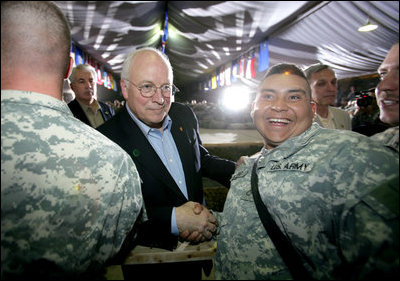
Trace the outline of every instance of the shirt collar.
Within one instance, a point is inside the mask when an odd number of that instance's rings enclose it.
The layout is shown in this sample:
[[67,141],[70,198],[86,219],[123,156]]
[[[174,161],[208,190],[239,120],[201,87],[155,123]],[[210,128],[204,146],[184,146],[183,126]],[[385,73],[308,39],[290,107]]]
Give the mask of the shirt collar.
[[329,105],[328,110],[328,114],[327,118],[324,118],[317,114],[316,115],[322,120],[333,120],[333,116],[332,111]]
[[[314,122],[312,125],[301,134],[290,139],[285,141],[281,144],[275,148],[270,150],[263,148],[261,152],[265,158],[268,154],[268,157],[276,160],[285,159],[289,157],[307,145],[313,137],[315,135],[319,133],[321,129],[320,125]],[[263,165],[265,165],[265,161]]]
[[[76,99],[83,109],[84,108],[86,110],[91,109],[89,110],[93,110],[92,107],[93,106],[87,105],[81,102],[77,99]],[[95,98],[94,100],[94,112],[98,112],[96,111],[100,110],[100,106],[97,100]]]
[[73,115],[67,104],[63,101],[55,98],[46,94],[39,93],[30,91],[12,90],[1,90],[1,101],[8,102],[25,103],[27,104],[38,105],[46,107],[63,112],[63,114]]

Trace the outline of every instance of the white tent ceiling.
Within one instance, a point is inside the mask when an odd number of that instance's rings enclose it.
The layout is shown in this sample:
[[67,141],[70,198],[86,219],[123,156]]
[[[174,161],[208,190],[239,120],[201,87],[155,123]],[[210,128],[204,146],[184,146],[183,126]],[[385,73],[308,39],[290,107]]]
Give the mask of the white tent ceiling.
[[[305,66],[319,61],[334,67],[340,79],[374,73],[391,45],[398,41],[399,23],[399,1],[165,1],[56,1],[57,5],[62,9],[71,24],[72,38],[74,42],[90,55],[116,74],[120,73],[125,56],[134,49],[146,46],[161,47],[161,37],[159,32],[164,27],[165,10],[168,11],[168,24],[169,36],[166,46],[166,53],[169,57],[174,69],[175,81],[179,85],[200,81],[217,68],[236,59],[257,47],[259,43],[268,38],[270,65],[281,62],[287,62]],[[357,28],[365,23],[369,19],[380,26],[377,30],[365,33],[358,32]]]

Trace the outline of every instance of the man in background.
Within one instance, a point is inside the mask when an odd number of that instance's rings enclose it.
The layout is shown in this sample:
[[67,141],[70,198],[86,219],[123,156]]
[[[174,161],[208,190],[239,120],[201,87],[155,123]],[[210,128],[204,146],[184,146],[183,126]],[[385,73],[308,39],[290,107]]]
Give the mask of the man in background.
[[310,66],[304,71],[311,87],[312,93],[313,106],[315,106],[315,114],[314,121],[323,127],[333,129],[338,129],[351,130],[351,119],[348,113],[344,110],[334,107],[336,97],[338,88],[337,87],[337,79],[334,71],[329,66],[320,64],[316,64]]
[[378,105],[380,109],[380,117],[381,121],[394,127],[385,130],[384,132],[373,135],[372,138],[399,151],[399,43],[395,43],[392,47],[384,60],[378,69],[381,79],[376,89],[376,96]]
[[113,108],[105,103],[97,100],[97,75],[95,69],[91,66],[87,64],[76,65],[72,71],[70,78],[70,85],[75,94],[75,99],[71,101],[68,105],[74,116],[83,122],[94,128],[96,128],[101,125],[115,115],[115,112]]

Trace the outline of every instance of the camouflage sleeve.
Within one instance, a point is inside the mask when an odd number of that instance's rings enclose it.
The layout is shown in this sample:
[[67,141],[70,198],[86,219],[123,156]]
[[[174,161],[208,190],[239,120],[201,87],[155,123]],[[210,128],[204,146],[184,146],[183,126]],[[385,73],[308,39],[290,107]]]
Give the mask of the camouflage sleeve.
[[376,134],[370,137],[373,140],[385,145],[394,148],[398,153],[399,149],[399,126],[395,127],[393,127],[385,130],[385,131]]
[[[340,222],[339,239],[340,249],[344,261],[341,275],[351,279],[368,279],[377,278],[390,279],[399,275],[399,200],[399,176],[395,175],[369,193],[364,195],[356,204],[349,204],[344,208],[348,210],[343,213]],[[361,272],[356,268],[362,268]]]
[[[119,251],[124,240],[138,218],[143,206],[143,200],[141,190],[139,174],[138,173],[134,163],[126,154],[125,158],[121,165],[116,185],[117,190],[112,193],[104,194],[102,201],[107,208],[105,208],[109,214],[105,219],[103,228],[102,237],[99,241],[99,245],[102,245],[100,249],[99,254],[103,252],[107,253],[111,258]],[[120,193],[122,196],[115,196],[115,193]],[[140,216],[141,220],[144,216]]]
[[[235,179],[239,177],[240,178],[241,177],[248,172],[251,168],[258,154],[249,157],[245,156],[243,159],[244,162],[239,166],[236,169],[234,173],[231,178],[231,182]],[[220,228],[224,225],[222,225],[224,213],[223,212],[224,210],[220,211],[222,212],[218,212],[214,211],[212,212],[215,217],[219,223],[218,228],[213,238],[217,239],[219,232]]]

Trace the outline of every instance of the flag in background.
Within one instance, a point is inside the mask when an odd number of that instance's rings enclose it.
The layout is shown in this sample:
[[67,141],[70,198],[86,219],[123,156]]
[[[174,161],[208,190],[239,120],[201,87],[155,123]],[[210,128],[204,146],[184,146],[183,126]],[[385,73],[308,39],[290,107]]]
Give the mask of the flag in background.
[[239,61],[239,76],[241,77],[245,77],[245,58],[243,57],[241,57]]
[[260,43],[259,50],[259,61],[258,70],[259,72],[263,72],[265,70],[269,67],[269,56],[268,43],[268,39],[265,41]]
[[75,64],[77,65],[84,64],[83,51],[77,47],[75,45]]
[[230,86],[231,84],[231,67],[232,67],[231,65],[227,65],[225,68],[225,85]]
[[253,50],[251,57],[251,65],[250,69],[251,73],[251,78],[255,78],[256,74],[255,76],[255,53]]
[[166,9],[165,14],[165,18],[164,29],[164,33],[162,37],[162,52],[165,53],[165,48],[167,43],[168,37],[168,12]]
[[104,69],[102,75],[103,81],[104,88],[105,86],[107,89],[107,82],[108,76],[106,71]]
[[217,87],[217,78],[215,73],[212,74],[211,83],[211,87],[212,89],[216,89]]
[[221,87],[225,86],[225,68],[226,67],[222,66],[220,68],[220,85]]
[[107,89],[111,89],[111,81],[109,73],[107,73],[107,82],[106,87]]
[[255,61],[255,55],[253,51],[250,56],[247,59],[246,71],[245,76],[248,79],[255,78],[255,71],[254,67]]
[[97,84],[99,85],[103,85],[102,71],[101,68],[100,64],[96,64],[96,67],[95,67],[97,74]]
[[231,78],[231,82],[235,82],[237,81],[238,73],[238,62],[237,60],[233,62],[232,69],[231,74],[232,72]]
[[116,92],[118,92],[118,86],[117,82],[114,77],[113,75],[113,86],[114,84],[113,90]]

